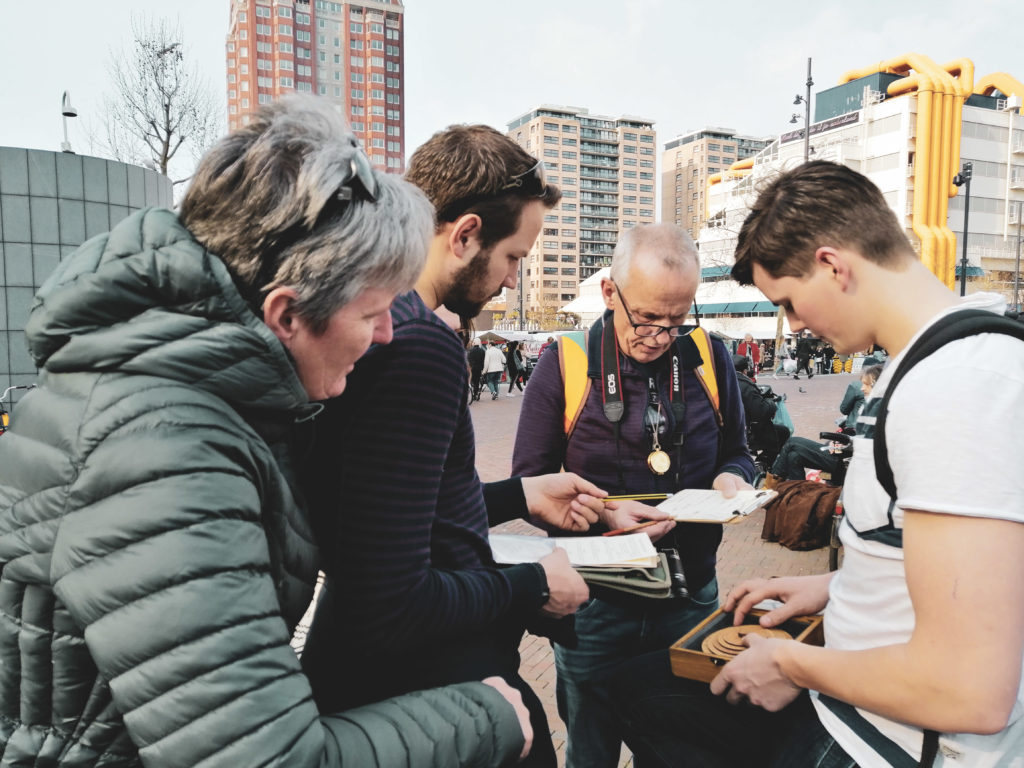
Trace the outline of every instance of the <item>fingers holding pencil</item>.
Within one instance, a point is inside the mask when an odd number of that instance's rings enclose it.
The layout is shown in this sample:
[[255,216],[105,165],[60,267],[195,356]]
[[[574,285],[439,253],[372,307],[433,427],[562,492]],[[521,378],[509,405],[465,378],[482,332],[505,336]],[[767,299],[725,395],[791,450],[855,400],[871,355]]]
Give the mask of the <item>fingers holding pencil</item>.
[[652,541],[657,541],[675,527],[675,521],[664,511],[632,499],[624,499],[610,500],[606,499],[601,519],[609,529],[609,533],[616,535],[642,530],[649,535]]

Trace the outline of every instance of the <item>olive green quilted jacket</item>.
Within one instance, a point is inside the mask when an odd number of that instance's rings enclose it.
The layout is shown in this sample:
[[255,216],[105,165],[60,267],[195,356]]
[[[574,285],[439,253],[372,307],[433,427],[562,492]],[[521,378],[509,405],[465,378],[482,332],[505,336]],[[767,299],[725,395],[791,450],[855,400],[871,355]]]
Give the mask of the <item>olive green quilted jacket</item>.
[[317,406],[309,403],[283,346],[244,305],[222,262],[199,247],[170,211],[149,209],[134,214],[63,261],[38,294],[26,331],[31,352],[41,369],[37,387],[15,407],[11,430],[0,438],[0,750],[2,766],[221,766],[235,768],[254,766],[494,766],[513,760],[523,744],[513,710],[494,690],[477,682],[410,695],[339,714],[319,715],[289,639],[310,600],[318,564],[308,522],[290,484],[290,447]]

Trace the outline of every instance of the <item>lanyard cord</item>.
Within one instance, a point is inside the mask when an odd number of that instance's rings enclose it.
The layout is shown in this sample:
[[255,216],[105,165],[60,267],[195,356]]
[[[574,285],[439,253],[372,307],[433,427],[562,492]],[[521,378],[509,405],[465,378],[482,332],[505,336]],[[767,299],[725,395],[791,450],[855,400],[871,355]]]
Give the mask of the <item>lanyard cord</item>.
[[[605,320],[602,325],[601,368],[603,408],[604,414],[613,427],[616,447],[616,469],[620,490],[626,491],[622,464],[620,438],[621,422],[624,415],[624,406],[622,394],[622,381],[618,347],[612,323]],[[685,434],[685,422],[686,406],[681,377],[681,360],[677,343],[673,340],[670,350],[670,399],[674,423],[672,443],[678,454],[675,478],[678,487],[681,475],[682,451]],[[656,399],[657,393],[654,377],[648,377],[649,391]]]

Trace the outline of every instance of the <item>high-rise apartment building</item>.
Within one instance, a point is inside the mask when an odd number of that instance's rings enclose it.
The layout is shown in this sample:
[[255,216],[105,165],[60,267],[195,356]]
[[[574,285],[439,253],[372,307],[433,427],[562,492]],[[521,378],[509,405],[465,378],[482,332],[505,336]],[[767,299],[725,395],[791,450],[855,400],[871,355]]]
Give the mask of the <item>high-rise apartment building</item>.
[[399,173],[404,172],[404,137],[403,6],[401,0],[362,0],[358,2],[328,2],[324,0],[231,0],[230,28],[226,43],[229,129],[246,124],[249,114],[280,95],[293,92],[317,94],[332,99],[362,141],[375,167]]
[[771,139],[739,135],[732,129],[710,127],[682,135],[666,143],[662,157],[662,222],[672,222],[688,231],[696,241],[706,216],[706,192],[708,177],[716,173],[722,173],[733,163],[752,156],[768,145]]
[[562,188],[562,202],[546,215],[542,233],[526,261],[519,286],[506,296],[509,311],[519,307],[519,289],[523,290],[522,304],[526,317],[545,321],[579,295],[579,283],[610,263],[612,251],[622,229],[655,221],[655,133],[652,120],[633,117],[614,118],[591,115],[587,109],[544,105],[522,115],[509,123],[508,136],[544,163],[548,179]]

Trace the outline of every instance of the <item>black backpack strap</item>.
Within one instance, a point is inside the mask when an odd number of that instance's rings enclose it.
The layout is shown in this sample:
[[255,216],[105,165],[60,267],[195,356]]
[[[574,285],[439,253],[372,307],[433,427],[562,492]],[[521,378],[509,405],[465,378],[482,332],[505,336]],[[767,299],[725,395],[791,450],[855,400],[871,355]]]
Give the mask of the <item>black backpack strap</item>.
[[954,312],[941,319],[910,347],[887,386],[877,413],[873,436],[873,445],[875,472],[879,482],[894,502],[898,494],[888,458],[884,427],[886,422],[889,402],[898,383],[916,364],[950,342],[982,333],[997,333],[1013,336],[1024,341],[1024,323],[985,310],[969,309]]

